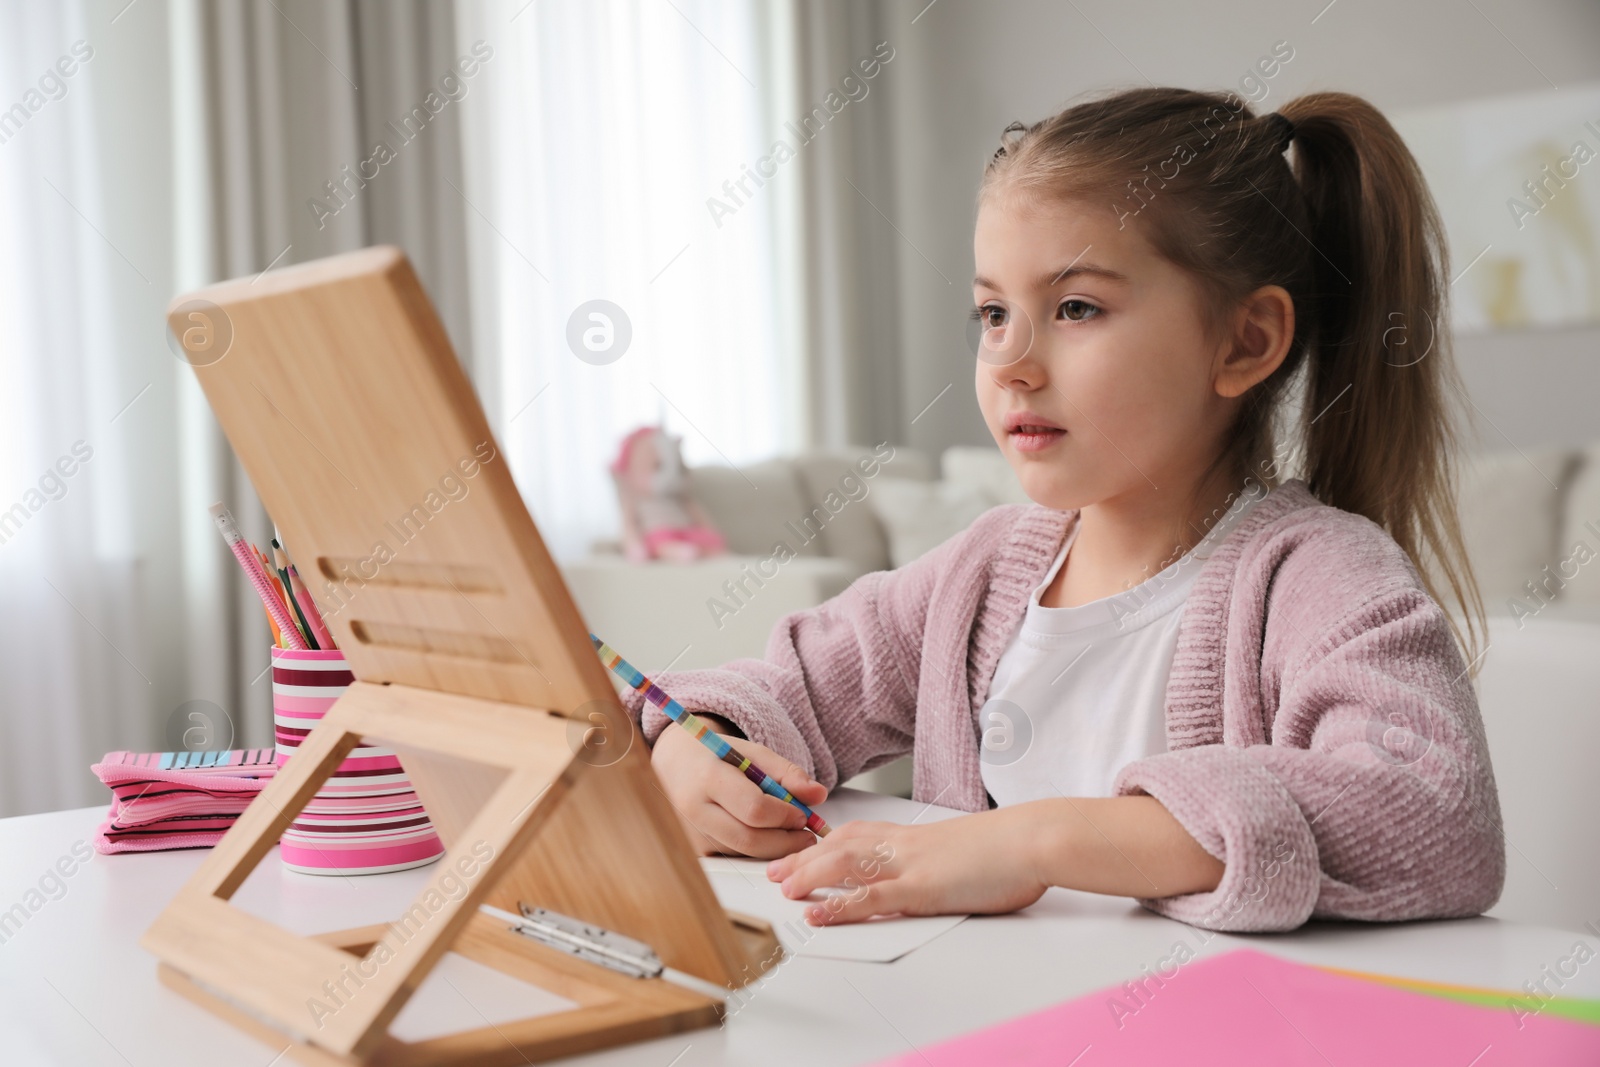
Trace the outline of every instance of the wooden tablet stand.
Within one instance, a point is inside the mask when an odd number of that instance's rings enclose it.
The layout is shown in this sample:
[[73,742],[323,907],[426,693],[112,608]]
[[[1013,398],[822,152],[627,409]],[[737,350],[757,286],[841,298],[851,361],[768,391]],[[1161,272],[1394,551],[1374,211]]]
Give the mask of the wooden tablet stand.
[[[402,252],[373,248],[204,289],[175,300],[168,319],[226,434],[298,562],[356,679],[143,936],[165,984],[310,1064],[522,1064],[713,1024],[722,1017],[721,1001],[654,974],[663,966],[729,989],[754,980],[781,955],[770,925],[723,911],[596,655],[571,597],[533,524],[440,323]],[[228,902],[321,785],[363,736],[396,750],[448,851],[411,907],[393,923],[300,938]],[[445,951],[453,951],[577,1002],[577,1009],[410,1043],[389,1035],[388,1027]],[[486,904],[514,914],[544,908],[542,941],[479,907]]]

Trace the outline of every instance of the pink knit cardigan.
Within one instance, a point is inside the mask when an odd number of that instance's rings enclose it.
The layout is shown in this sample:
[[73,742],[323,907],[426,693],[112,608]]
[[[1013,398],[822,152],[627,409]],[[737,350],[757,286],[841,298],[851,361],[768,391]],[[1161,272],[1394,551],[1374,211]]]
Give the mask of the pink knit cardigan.
[[[1474,690],[1442,609],[1425,592],[1410,558],[1369,519],[1321,504],[1301,481],[1289,481],[1261,499],[1206,560],[1187,599],[1166,692],[1167,752],[1131,763],[1117,777],[1118,794],[1152,794],[1226,870],[1215,891],[1141,900],[1151,910],[1201,927],[1237,931],[1288,930],[1312,917],[1388,920],[1475,915],[1494,905],[1504,883],[1505,855],[1497,795]],[[763,658],[663,675],[658,681],[685,706],[725,717],[751,739],[791,759],[827,787],[910,752],[914,757],[914,799],[973,812],[990,806],[980,773],[980,713],[997,664],[1077,514],[1033,505],[995,507],[951,540],[902,568],[865,575],[837,598],[779,621]],[[627,704],[651,744],[669,721],[630,691]]]

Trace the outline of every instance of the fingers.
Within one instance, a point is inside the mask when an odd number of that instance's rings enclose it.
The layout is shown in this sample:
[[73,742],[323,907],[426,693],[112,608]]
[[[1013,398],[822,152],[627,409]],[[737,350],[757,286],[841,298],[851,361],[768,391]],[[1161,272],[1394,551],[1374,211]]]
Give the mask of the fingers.
[[763,829],[750,826],[717,805],[708,803],[699,809],[694,823],[700,832],[718,844],[724,852],[764,859],[786,856],[815,845],[816,839],[810,832],[802,829]]
[[893,879],[860,886],[852,891],[828,898],[806,910],[805,917],[810,925],[819,926],[858,922],[880,915],[898,914],[908,910],[902,905],[903,888],[899,880]]
[[887,837],[895,828],[881,823],[850,822],[810,849],[776,859],[767,866],[768,879],[782,882],[781,890],[789,899],[804,899],[822,890],[836,889],[805,911],[806,920],[814,926],[862,921],[877,915],[914,913],[914,886],[889,868],[896,852]]
[[[794,805],[766,793],[753,781],[731,764],[721,763],[716,768],[709,791],[714,799],[736,817],[755,827],[797,829],[805,826],[807,816]],[[822,803],[827,794],[826,788],[813,780],[798,766],[762,746],[745,743],[740,750],[801,802],[809,806]]]
[[825,861],[830,857],[846,854],[855,838],[855,823],[848,823],[836,829],[826,838],[819,841],[817,847],[802,854],[788,856],[775,860],[767,866],[766,873],[769,880],[782,882],[791,878],[804,866]]
[[[802,768],[769,749],[749,742],[739,741],[733,745],[799,800],[809,806],[822,803],[827,795],[827,789],[810,777]],[[805,821],[802,815],[801,825]]]
[[797,765],[784,760],[782,768],[768,767],[764,761],[756,761],[795,797],[808,806],[815,806],[825,801],[829,790],[811,778]]
[[890,877],[889,866],[896,852],[889,839],[897,828],[881,823],[855,822],[846,824],[811,849],[775,860],[767,868],[768,879],[782,883],[782,892],[791,899],[803,899],[817,890],[842,886],[849,889],[879,882]]
[[851,850],[839,848],[827,849],[820,847],[802,855],[774,862],[786,864],[788,873],[781,877],[781,891],[791,899],[804,899],[817,889],[847,885],[847,881],[852,876],[858,885],[864,880],[858,868],[858,858]]
[[722,843],[706,834],[692,821],[680,812],[679,820],[689,838],[691,846],[697,856],[708,856],[722,854],[729,851]]
[[796,830],[803,828],[806,821],[804,813],[793,805],[762,792],[756,785],[729,765],[721,763],[708,784],[708,797],[735,818],[754,828],[778,828]]
[[[698,750],[699,742],[680,730],[662,736],[651,756],[665,787],[663,791],[689,825],[702,837],[707,848],[764,859],[785,856],[815,844],[816,838],[806,829],[806,815],[798,807],[768,794],[735,767]],[[796,765],[758,744],[740,741],[739,749],[804,803],[820,803],[827,791]]]
[[768,829],[752,827],[729,813],[718,804],[705,797],[675,801],[663,791],[662,795],[676,810],[691,839],[691,843],[699,855],[725,854],[742,855],[763,859],[785,856],[815,844],[816,838],[806,829]]

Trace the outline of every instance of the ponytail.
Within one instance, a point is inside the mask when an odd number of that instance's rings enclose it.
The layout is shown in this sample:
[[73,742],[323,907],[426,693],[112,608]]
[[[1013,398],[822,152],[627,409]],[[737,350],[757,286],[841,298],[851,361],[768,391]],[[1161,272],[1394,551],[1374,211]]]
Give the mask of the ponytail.
[[1433,600],[1457,606],[1450,623],[1474,671],[1484,627],[1482,600],[1465,551],[1457,508],[1455,458],[1463,389],[1455,371],[1445,316],[1448,270],[1443,227],[1417,164],[1390,123],[1364,99],[1345,93],[1314,93],[1291,100],[1278,114],[1259,116],[1237,95],[1145,87],[1088,100],[1035,124],[1009,126],[985,170],[981,194],[1000,182],[1030,190],[1108,202],[1121,224],[1138,223],[1160,254],[1188,272],[1205,293],[1214,320],[1263,285],[1280,285],[1291,295],[1296,311],[1295,334],[1282,366],[1248,392],[1206,481],[1215,472],[1273,473],[1280,468],[1274,439],[1293,424],[1283,417],[1291,382],[1304,380],[1304,406],[1297,430],[1304,478],[1319,501],[1372,519],[1406,551]]
[[1294,126],[1292,170],[1305,200],[1311,256],[1310,317],[1316,328],[1309,345],[1304,414],[1304,475],[1309,488],[1322,502],[1365,516],[1384,528],[1414,561],[1430,594],[1442,604],[1446,587],[1466,620],[1466,633],[1453,617],[1451,624],[1474,666],[1484,623],[1481,597],[1467,557],[1457,512],[1455,460],[1463,390],[1452,358],[1447,321],[1448,255],[1442,224],[1417,163],[1392,125],[1367,101],[1345,93],[1317,93],[1296,98],[1280,110]]

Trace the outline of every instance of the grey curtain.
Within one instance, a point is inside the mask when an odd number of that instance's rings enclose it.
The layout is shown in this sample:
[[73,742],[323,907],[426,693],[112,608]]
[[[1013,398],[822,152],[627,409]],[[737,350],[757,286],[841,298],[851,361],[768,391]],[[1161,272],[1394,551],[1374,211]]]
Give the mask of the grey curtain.
[[[904,411],[899,289],[903,255],[914,253],[897,230],[899,211],[893,147],[896,94],[906,92],[904,25],[890,23],[891,8],[883,3],[824,0],[792,6],[796,78],[793,123],[817,108],[827,109],[830,92],[851,101],[797,153],[802,172],[802,273],[809,334],[803,350],[813,444],[906,442],[909,421],[917,413]],[[859,63],[875,59],[875,48],[886,41],[894,56],[870,79],[863,78]],[[857,88],[843,81],[851,75],[866,91]]]
[[[461,169],[457,84],[443,82],[458,58],[451,4],[413,0],[221,0],[172,6],[174,89],[180,107],[194,108],[176,127],[179,185],[192,193],[178,202],[178,283],[183,289],[380,243],[399,244],[411,258],[469,372],[473,373]],[[190,689],[227,694],[237,745],[271,745],[270,681],[263,677],[269,640],[261,609],[214,532],[208,539],[190,522],[196,540],[185,549],[208,564],[190,575],[187,602]],[[214,499],[229,503],[246,534],[263,546],[271,535],[269,522],[219,428],[206,416],[183,446],[204,451],[206,474],[184,486],[182,507],[202,511]]]

